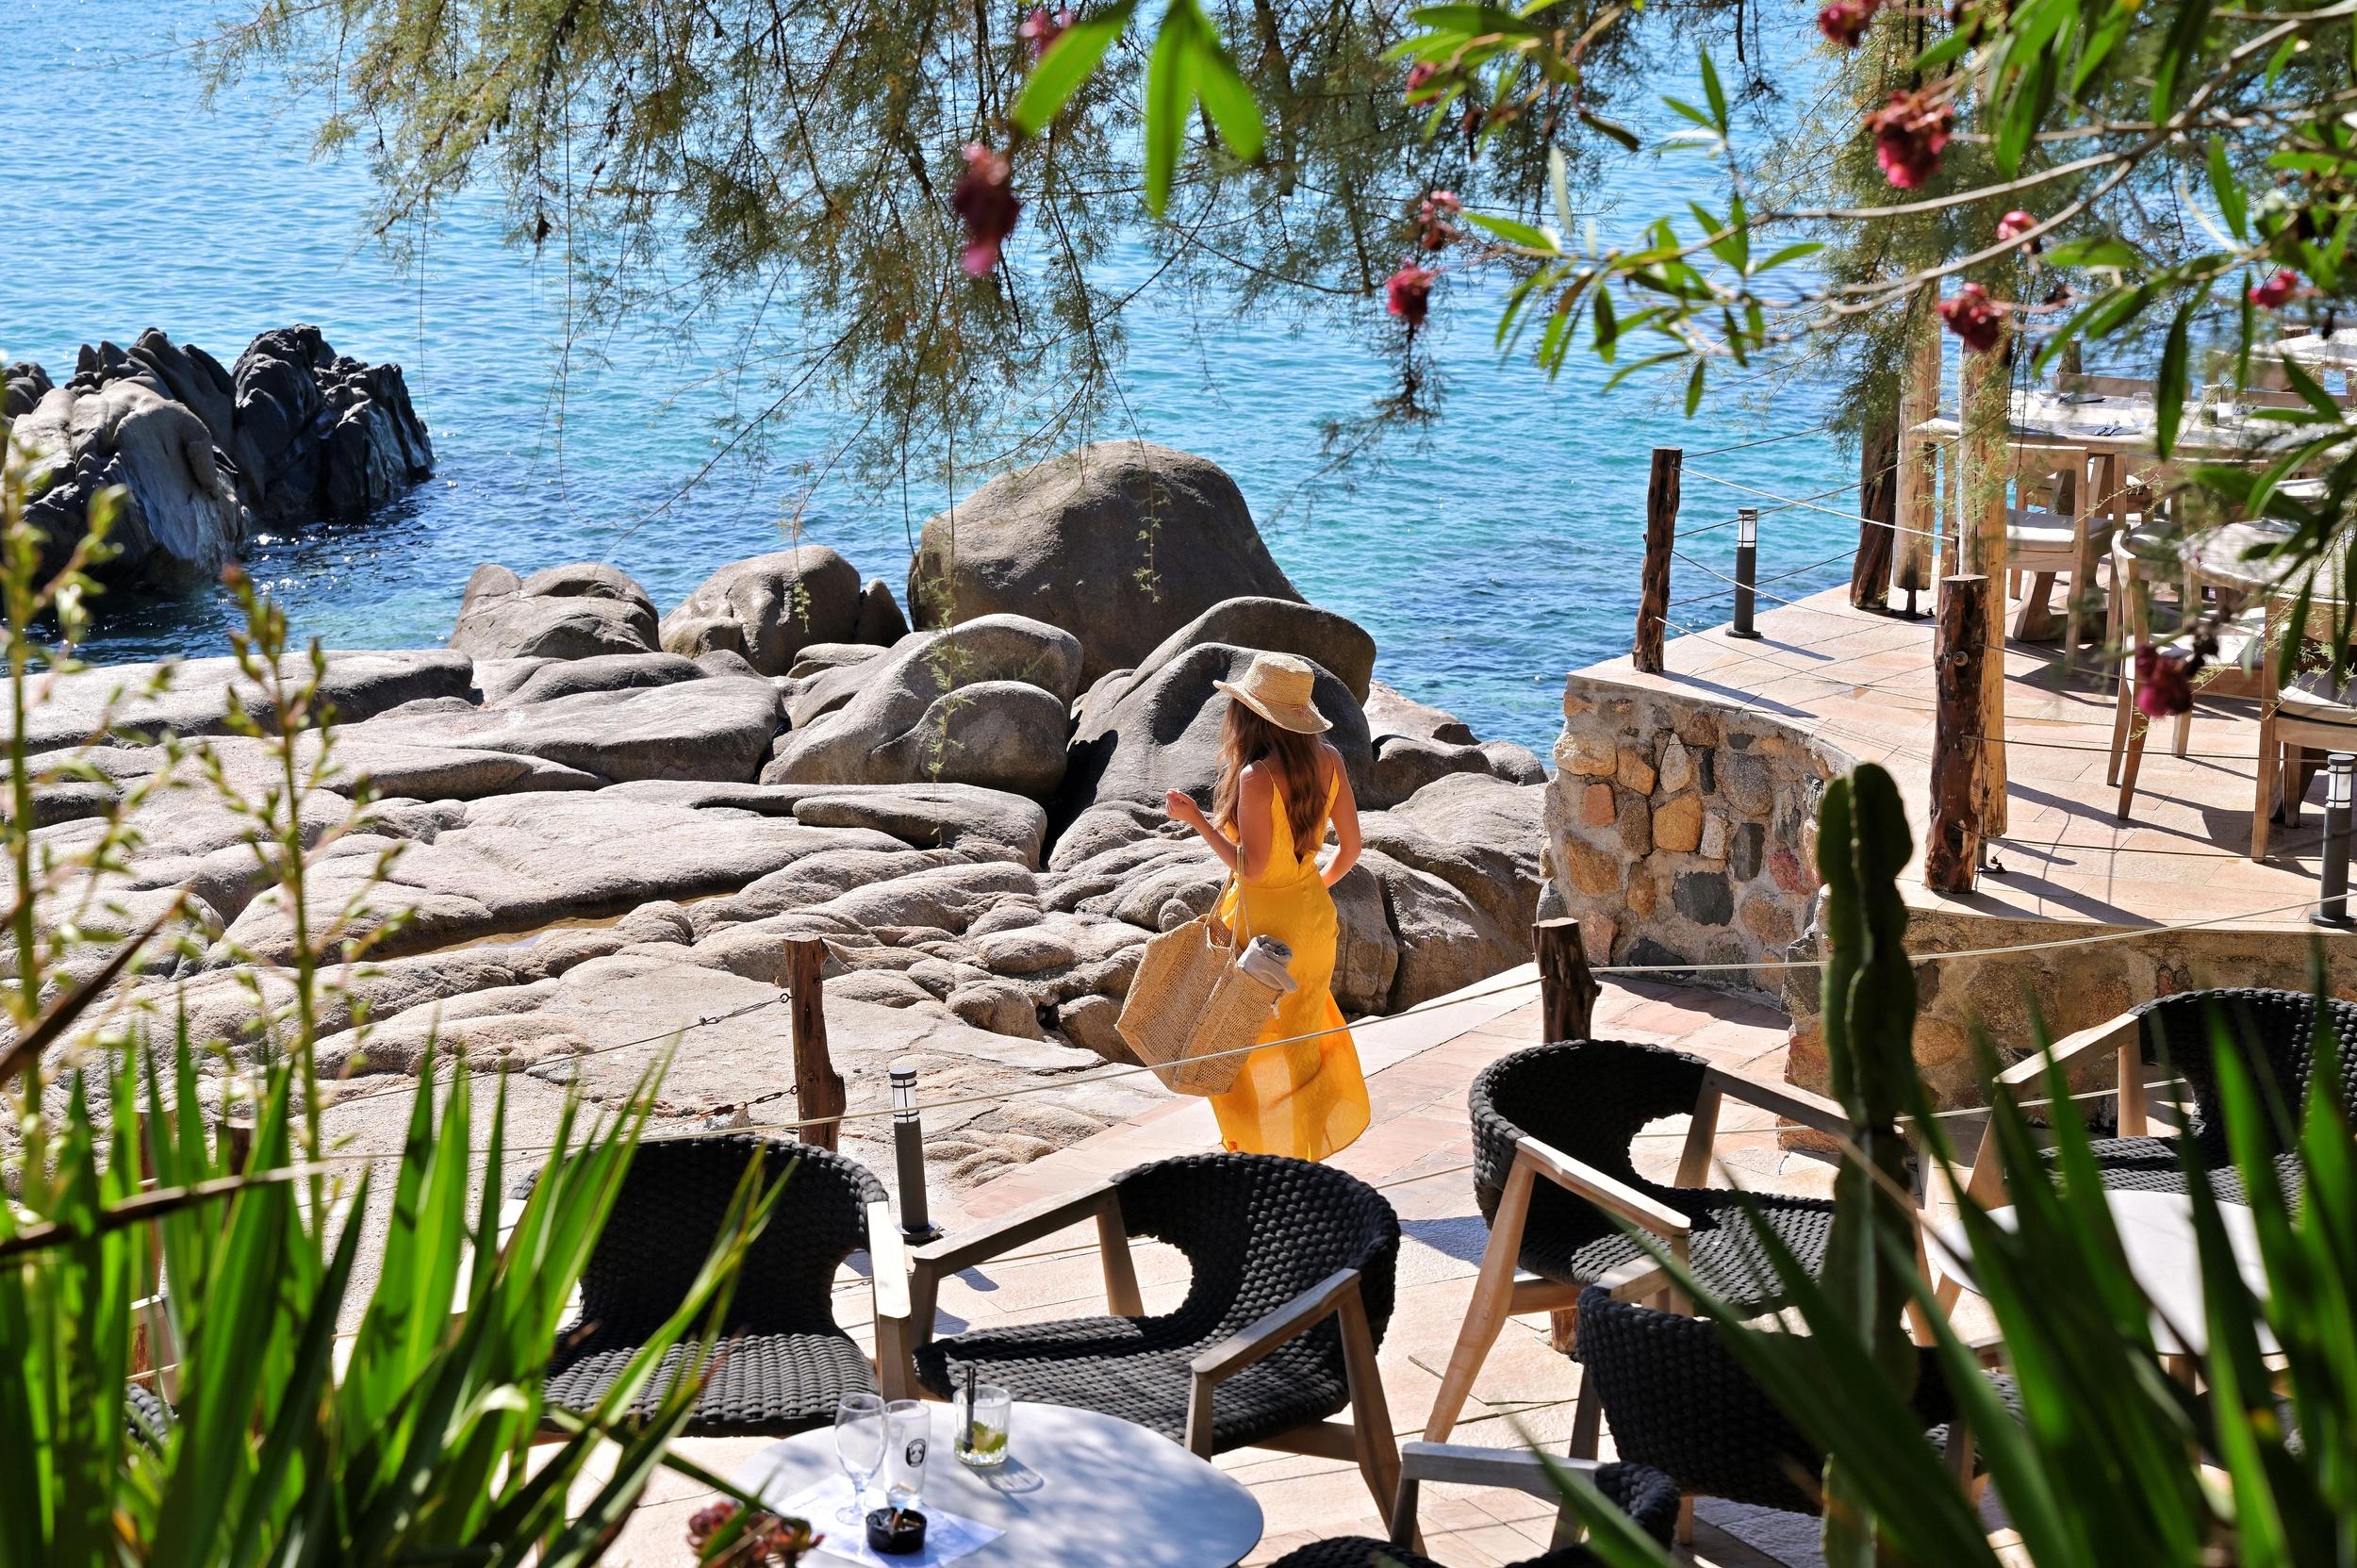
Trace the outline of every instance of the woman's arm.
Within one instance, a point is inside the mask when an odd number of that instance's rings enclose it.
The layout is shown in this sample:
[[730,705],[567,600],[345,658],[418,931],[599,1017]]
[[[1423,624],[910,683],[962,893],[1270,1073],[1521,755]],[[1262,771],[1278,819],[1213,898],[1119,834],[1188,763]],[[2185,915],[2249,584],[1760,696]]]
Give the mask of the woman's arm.
[[1237,801],[1239,840],[1233,842],[1211,823],[1200,807],[1184,791],[1173,790],[1166,793],[1165,805],[1172,818],[1190,826],[1212,850],[1224,865],[1244,879],[1256,878],[1266,870],[1273,831],[1274,783],[1265,770],[1256,766],[1244,769]]
[[1331,818],[1337,840],[1337,852],[1321,869],[1321,880],[1329,889],[1356,865],[1361,850],[1360,826],[1351,784],[1340,754],[1329,746],[1327,751],[1338,783]]

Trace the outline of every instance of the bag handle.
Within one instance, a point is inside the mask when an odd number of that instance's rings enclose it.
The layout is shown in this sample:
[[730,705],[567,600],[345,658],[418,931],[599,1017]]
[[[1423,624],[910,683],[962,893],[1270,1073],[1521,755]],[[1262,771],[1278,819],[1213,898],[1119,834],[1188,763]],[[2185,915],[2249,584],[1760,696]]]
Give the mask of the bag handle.
[[[1225,903],[1228,888],[1239,885],[1240,879],[1234,867],[1230,866],[1214,899],[1211,908],[1208,913],[1211,919],[1223,926],[1228,934],[1227,948],[1232,953],[1239,949],[1237,922],[1224,921],[1219,918],[1220,906]],[[1242,914],[1242,902],[1239,897],[1238,913]]]

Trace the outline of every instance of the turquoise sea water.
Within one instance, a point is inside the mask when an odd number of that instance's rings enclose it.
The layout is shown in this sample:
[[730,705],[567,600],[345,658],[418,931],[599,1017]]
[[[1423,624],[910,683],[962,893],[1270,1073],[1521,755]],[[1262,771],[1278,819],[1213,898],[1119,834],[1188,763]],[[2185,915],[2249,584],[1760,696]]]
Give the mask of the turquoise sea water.
[[[559,448],[552,401],[565,281],[555,266],[503,243],[500,216],[488,199],[449,212],[418,274],[394,268],[362,231],[371,186],[362,163],[310,160],[317,112],[264,78],[203,105],[197,73],[174,42],[201,36],[225,12],[220,0],[19,0],[8,15],[10,112],[0,116],[0,176],[13,217],[0,267],[0,355],[41,360],[62,380],[81,341],[128,340],[150,324],[229,360],[256,331],[299,321],[318,322],[339,352],[403,364],[440,460],[437,477],[379,517],[252,542],[250,569],[286,602],[297,630],[343,648],[435,645],[447,635],[465,577],[483,559],[527,570],[571,560],[611,559],[668,607],[720,563],[779,547],[781,522],[800,488],[793,460],[824,454],[831,421],[799,421],[760,472],[731,462],[658,516],[642,521],[715,454],[727,392],[657,330],[612,341],[603,367],[570,371]],[[1669,388],[1635,384],[1603,394],[1604,367],[1577,356],[1558,382],[1492,349],[1492,303],[1459,295],[1440,317],[1439,355],[1454,388],[1442,421],[1394,442],[1390,465],[1349,490],[1316,485],[1323,421],[1357,416],[1389,389],[1389,370],[1368,338],[1334,327],[1306,331],[1154,312],[1132,318],[1124,391],[1142,434],[1220,461],[1251,499],[1275,554],[1302,593],[1367,625],[1381,650],[1377,674],[1493,735],[1546,751],[1558,728],[1561,675],[1627,647],[1636,599],[1649,448],[1680,442],[1691,453],[1805,429],[1825,418],[1821,394],[1807,387],[1685,421]],[[875,501],[834,484],[812,496],[801,528],[897,586],[905,578],[909,529],[946,499],[937,491]],[[112,606],[90,652],[102,660],[224,652],[225,607],[211,596]],[[1854,523],[1794,508],[1763,524],[1760,577],[1783,596],[1845,580]],[[1855,478],[1826,437],[1806,436],[1689,461],[1693,467],[1786,496],[1811,496]],[[1714,192],[1700,159],[1634,157],[1606,194],[1604,233]],[[1726,619],[1722,583],[1680,564],[1672,620],[1699,627]],[[1723,521],[1747,496],[1689,477],[1681,529]],[[1692,535],[1686,553],[1715,570],[1731,570],[1733,529]]]

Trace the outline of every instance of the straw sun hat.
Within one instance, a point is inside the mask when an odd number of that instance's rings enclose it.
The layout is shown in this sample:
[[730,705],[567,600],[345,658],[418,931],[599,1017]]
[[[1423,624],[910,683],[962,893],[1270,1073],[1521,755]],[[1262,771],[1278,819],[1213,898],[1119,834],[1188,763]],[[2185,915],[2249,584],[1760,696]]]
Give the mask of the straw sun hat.
[[1278,653],[1258,653],[1240,682],[1214,681],[1215,686],[1280,728],[1303,734],[1320,734],[1331,728],[1329,721],[1320,714],[1313,702],[1314,667],[1298,657]]

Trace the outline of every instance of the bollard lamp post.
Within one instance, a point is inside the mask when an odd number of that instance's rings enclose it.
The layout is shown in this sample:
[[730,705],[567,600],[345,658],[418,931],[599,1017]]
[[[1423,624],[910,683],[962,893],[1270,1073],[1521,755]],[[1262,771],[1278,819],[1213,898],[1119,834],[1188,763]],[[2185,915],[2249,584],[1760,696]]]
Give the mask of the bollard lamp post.
[[2348,896],[2353,792],[2357,794],[2357,753],[2336,752],[2330,755],[2327,765],[2327,794],[2322,863],[2317,907],[2312,917],[2313,924],[2336,928],[2349,927]]
[[1757,534],[1759,512],[1755,506],[1738,509],[1733,622],[1727,635],[1742,639],[1757,639],[1760,635],[1754,626]]

